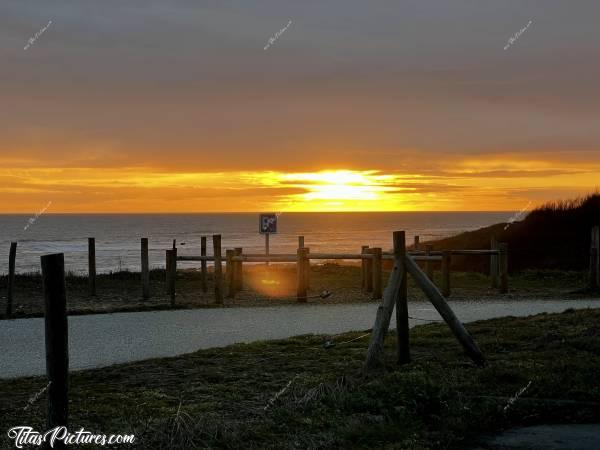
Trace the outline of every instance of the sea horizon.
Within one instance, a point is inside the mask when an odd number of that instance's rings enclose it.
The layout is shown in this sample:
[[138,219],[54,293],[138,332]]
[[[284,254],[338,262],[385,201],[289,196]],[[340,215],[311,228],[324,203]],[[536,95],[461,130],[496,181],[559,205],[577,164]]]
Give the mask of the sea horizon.
[[[209,236],[208,255],[212,254],[211,234],[222,234],[222,248],[242,247],[247,251],[255,253],[264,252],[264,236],[258,233],[258,213],[212,213],[119,213],[69,214],[46,213],[38,215],[18,214],[0,214],[0,247],[7,256],[11,242],[18,242],[16,264],[17,273],[39,272],[39,256],[48,253],[61,252],[65,254],[66,270],[80,274],[87,272],[87,237],[96,238],[97,269],[100,274],[123,270],[140,271],[140,237],[149,238],[150,268],[164,268],[165,250],[172,247],[172,241],[176,240],[181,255],[199,254],[201,236]],[[382,212],[283,212],[278,215],[278,232],[270,236],[270,252],[296,252],[298,235],[304,236],[306,244],[313,252],[358,252],[362,244],[387,249],[392,247],[392,231],[405,230],[408,245],[418,234],[422,242],[450,236],[510,220],[510,215],[503,211],[491,212]],[[8,257],[0,259],[0,273],[8,273]],[[197,263],[181,263],[182,268],[196,267]]]

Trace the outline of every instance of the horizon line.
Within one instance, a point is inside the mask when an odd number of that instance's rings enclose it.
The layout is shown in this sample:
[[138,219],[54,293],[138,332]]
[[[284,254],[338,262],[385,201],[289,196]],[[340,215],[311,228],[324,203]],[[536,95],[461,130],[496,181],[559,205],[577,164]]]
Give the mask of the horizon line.
[[[388,211],[384,210],[374,211],[294,211],[287,212],[273,211],[216,211],[200,212],[196,211],[180,212],[45,212],[41,215],[170,215],[193,214],[276,214],[280,215],[301,214],[357,214],[374,213],[378,214],[387,213],[496,213],[515,212],[514,208],[505,210],[437,210],[433,211],[429,210],[404,210]],[[33,212],[0,212],[0,216],[37,214]]]

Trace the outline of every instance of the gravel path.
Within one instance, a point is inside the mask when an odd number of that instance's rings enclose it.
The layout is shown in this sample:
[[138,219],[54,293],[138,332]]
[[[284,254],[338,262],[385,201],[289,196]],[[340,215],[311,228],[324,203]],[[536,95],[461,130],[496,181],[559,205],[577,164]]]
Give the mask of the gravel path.
[[[373,327],[377,304],[336,304],[332,305],[290,305],[273,307],[205,309],[69,316],[70,369],[77,370],[151,358],[173,356],[211,347],[225,346],[229,344],[283,338],[304,334],[334,334],[352,330],[364,330]],[[45,374],[44,319],[0,320],[0,379]],[[465,322],[509,315],[522,316],[543,312],[560,312],[568,308],[600,307],[600,299],[563,301],[553,300],[463,302],[451,303],[459,319]],[[422,319],[440,320],[439,315],[428,302],[410,302],[409,315]],[[421,320],[411,320],[411,327],[425,322]],[[392,328],[396,324],[392,318]]]

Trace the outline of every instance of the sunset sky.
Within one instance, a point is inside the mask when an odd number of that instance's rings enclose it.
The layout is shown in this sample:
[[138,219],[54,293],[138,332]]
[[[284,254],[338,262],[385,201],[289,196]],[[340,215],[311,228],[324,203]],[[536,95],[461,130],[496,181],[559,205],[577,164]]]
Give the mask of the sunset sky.
[[[590,192],[600,185],[600,1],[596,0],[480,1],[469,0],[359,1],[153,0],[51,1],[1,0],[0,13],[0,213],[32,213],[52,202],[48,212],[140,212],[417,210],[520,210],[526,205]],[[531,21],[530,26],[505,50],[506,43]],[[48,26],[25,51],[29,39]],[[287,26],[266,51],[270,38]]]

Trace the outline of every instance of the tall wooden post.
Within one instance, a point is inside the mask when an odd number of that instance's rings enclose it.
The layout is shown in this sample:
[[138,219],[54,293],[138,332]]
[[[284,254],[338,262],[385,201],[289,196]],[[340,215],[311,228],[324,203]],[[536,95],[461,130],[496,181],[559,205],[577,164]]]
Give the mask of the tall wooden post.
[[[361,258],[361,290],[363,293],[366,292],[366,287],[367,283],[366,282],[367,278],[366,269],[366,261],[365,257]],[[368,246],[362,246],[361,249],[361,255],[365,254],[368,248]]]
[[372,287],[373,293],[372,297],[375,301],[382,298],[382,248],[372,248],[373,260],[372,269],[373,280]]
[[89,268],[88,272],[89,280],[89,291],[91,296],[96,296],[96,268],[95,245],[95,238],[91,237],[88,240],[88,264]]
[[303,248],[298,248],[297,251],[297,302],[306,302],[307,300],[306,271],[306,263],[307,249]]
[[589,285],[590,289],[597,289],[600,285],[600,226],[594,226],[591,230],[590,260],[590,264]]
[[[491,288],[498,288],[499,286],[498,273],[499,275],[499,266],[498,255],[492,254],[490,257],[490,272]],[[491,237],[490,248],[492,250],[498,250],[498,242],[495,237]]]
[[[365,260],[366,276],[366,288],[364,292],[369,293],[373,292],[373,258],[371,257]],[[365,251],[366,254],[371,255],[373,254],[373,249],[367,248]]]
[[[49,254],[41,257],[42,279],[44,296],[45,318],[46,371],[49,380],[47,410],[47,430],[60,426],[68,427],[68,373],[69,369],[68,346],[68,322],[66,306],[66,293],[64,273],[64,254]],[[60,440],[55,442],[54,448],[66,449],[64,441]]]
[[508,243],[498,243],[499,251],[499,259],[500,293],[508,293]]
[[450,296],[451,290],[450,274],[451,256],[451,251],[447,250],[442,252],[442,296],[446,297]]
[[[364,367],[367,372],[383,363],[383,348],[384,342],[389,326],[394,307],[397,303],[402,284],[402,271],[400,267],[401,263],[396,259],[394,263],[394,267],[387,283],[382,301],[377,310],[375,322],[372,331]],[[402,239],[402,234],[394,236],[395,250],[397,250],[396,243],[399,244]]]
[[[428,260],[425,265],[426,269],[426,274],[429,279],[433,281],[434,277],[433,264],[433,262]],[[433,245],[426,245],[426,256],[431,256],[431,253],[433,249]]]
[[171,255],[171,249],[167,249],[165,252],[165,280],[166,294],[170,296],[171,288],[171,264],[172,260]]
[[141,238],[141,270],[142,292],[142,296],[145,301],[150,297],[149,266],[148,243],[148,238]]
[[407,274],[405,261],[406,255],[405,231],[395,231],[393,235],[394,254],[397,267],[401,274],[402,279],[396,301],[397,344],[398,360],[398,364],[406,364],[410,362],[409,327],[408,306]]
[[227,294],[227,298],[235,298],[235,284],[236,286],[234,263],[233,258],[234,254],[234,250],[230,249],[226,249],[226,273],[228,289]]
[[9,255],[9,270],[8,279],[7,294],[6,317],[9,318],[12,316],[12,311],[14,287],[15,280],[16,262],[16,256],[17,242],[11,242],[10,246]]
[[167,290],[170,297],[172,307],[175,306],[176,292],[176,285],[177,263],[177,249],[172,249],[166,250],[167,270]]
[[[235,287],[237,292],[243,290],[243,261],[238,261],[234,263],[234,264],[236,286]],[[238,257],[243,257],[243,248],[239,247],[234,249],[234,255]]]
[[[207,261],[203,259],[201,261],[201,287],[203,292],[206,293],[208,289],[207,286]],[[207,240],[206,236],[201,236],[201,256],[206,256],[207,252]]]
[[419,235],[415,235],[414,238],[414,250],[419,250],[420,244],[420,239]]
[[[306,264],[305,271],[304,270],[306,289],[308,290],[310,287],[310,260],[307,256],[307,258],[305,258],[305,266]],[[299,236],[298,239],[298,248],[306,248],[306,251],[307,255],[310,254],[310,249],[306,247],[305,246],[305,241],[304,236]]]
[[305,247],[305,283],[307,291],[310,289],[310,249],[309,247]]
[[222,273],[222,264],[221,235],[213,235],[213,244],[214,266],[214,285],[215,301],[218,305],[223,303]]
[[[265,253],[267,256],[268,258],[270,251],[270,244],[269,239],[270,241],[270,235],[269,233],[265,233]],[[265,263],[266,267],[267,266],[269,265],[269,261],[267,260]]]
[[225,276],[228,281],[229,276],[233,273],[233,271],[231,267],[233,254],[233,251],[229,249],[226,249],[225,254]]

